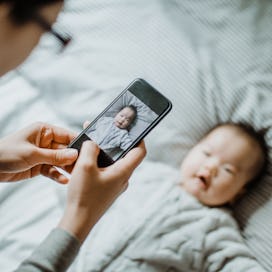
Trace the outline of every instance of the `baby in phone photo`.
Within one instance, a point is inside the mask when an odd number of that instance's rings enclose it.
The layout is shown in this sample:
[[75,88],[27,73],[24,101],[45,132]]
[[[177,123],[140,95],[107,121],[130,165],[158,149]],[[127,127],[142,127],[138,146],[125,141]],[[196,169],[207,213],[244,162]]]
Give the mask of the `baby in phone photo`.
[[132,105],[125,105],[114,117],[106,116],[99,119],[93,127],[92,126],[88,132],[87,130],[87,135],[95,142],[99,145],[101,149],[114,159],[116,159],[122,150],[125,150],[132,144],[133,140],[129,135],[129,131],[133,125],[133,124],[137,117],[137,108]]

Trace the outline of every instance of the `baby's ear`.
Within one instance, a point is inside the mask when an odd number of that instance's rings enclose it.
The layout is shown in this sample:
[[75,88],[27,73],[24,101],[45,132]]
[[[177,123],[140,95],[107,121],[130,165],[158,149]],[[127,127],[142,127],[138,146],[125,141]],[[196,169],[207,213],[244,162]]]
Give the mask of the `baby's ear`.
[[229,204],[232,205],[233,205],[241,198],[246,194],[247,190],[246,186],[245,186],[232,198],[234,199],[230,200]]

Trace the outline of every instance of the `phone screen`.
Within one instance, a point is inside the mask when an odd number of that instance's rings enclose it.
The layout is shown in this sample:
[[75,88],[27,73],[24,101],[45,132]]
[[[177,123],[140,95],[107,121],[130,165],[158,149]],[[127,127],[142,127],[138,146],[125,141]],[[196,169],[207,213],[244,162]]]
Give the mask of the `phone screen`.
[[142,139],[171,109],[171,102],[162,95],[143,79],[137,79],[128,86],[103,112],[81,133],[76,141],[71,144],[71,147],[79,148],[84,140],[91,140],[97,143],[101,150],[101,154],[99,155],[98,164],[100,160],[100,166],[107,166],[122,157]]

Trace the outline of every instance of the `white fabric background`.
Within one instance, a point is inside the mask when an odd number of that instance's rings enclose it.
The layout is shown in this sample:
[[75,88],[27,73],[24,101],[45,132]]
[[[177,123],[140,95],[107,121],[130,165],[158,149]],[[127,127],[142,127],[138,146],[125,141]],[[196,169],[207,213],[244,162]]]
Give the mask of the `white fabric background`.
[[[46,121],[80,131],[82,121],[94,119],[130,81],[137,77],[143,77],[173,102],[173,110],[146,139],[148,154],[147,159],[178,167],[184,155],[208,129],[218,122],[228,120],[249,120],[259,127],[271,125],[272,49],[272,34],[271,29],[272,2],[268,0],[261,1],[247,0],[168,1],[160,0],[101,0],[97,1],[79,0],[69,0],[56,25],[56,29],[69,32],[74,36],[74,41],[63,55],[56,56],[54,40],[49,36],[45,36],[26,64],[16,71],[1,80],[0,120],[2,136],[36,120]],[[57,222],[63,205],[64,192],[62,188],[41,177],[35,180],[13,185],[0,185],[0,207],[0,266],[3,271],[11,271],[22,259],[26,257]],[[272,270],[272,265],[270,261],[272,238],[270,229],[272,209],[271,194],[271,178],[266,179],[236,206],[236,215],[240,222],[246,241],[258,259],[268,270]],[[271,130],[267,139],[271,142]]]

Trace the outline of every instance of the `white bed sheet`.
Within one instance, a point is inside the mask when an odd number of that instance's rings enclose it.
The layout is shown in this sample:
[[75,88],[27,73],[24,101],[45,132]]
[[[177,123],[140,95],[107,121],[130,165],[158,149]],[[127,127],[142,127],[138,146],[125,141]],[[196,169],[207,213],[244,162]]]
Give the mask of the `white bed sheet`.
[[[36,120],[46,121],[80,131],[83,120],[91,120],[97,116],[128,83],[137,77],[143,77],[174,102],[174,109],[169,115],[146,139],[149,160],[158,161],[177,167],[188,150],[200,138],[202,134],[219,121],[244,119],[249,120],[259,127],[271,124],[271,95],[272,79],[271,75],[272,45],[271,18],[272,6],[271,1],[223,1],[211,0],[207,1],[111,0],[90,1],[86,0],[68,0],[64,11],[56,25],[57,29],[70,32],[74,38],[73,42],[62,55],[55,55],[53,38],[45,36],[26,64],[0,81],[1,135],[7,134]],[[0,268],[4,271],[11,271],[45,236],[56,223],[61,213],[65,189],[39,176],[36,180],[14,185],[0,185],[1,214],[0,219]],[[251,210],[246,210],[247,199],[237,209],[245,235],[253,251],[256,239],[255,222],[260,217],[268,222],[263,213],[272,212],[272,202],[253,202]],[[255,251],[257,257],[265,263],[267,254],[264,247]],[[271,189],[269,179],[261,196],[267,200],[267,190]],[[80,254],[78,263],[84,262],[84,254]],[[78,271],[76,262],[70,271]],[[40,206],[33,208],[33,204],[40,200]],[[27,216],[13,219],[27,211]],[[256,194],[252,193],[249,199],[256,199]],[[253,221],[247,229],[249,217]],[[244,219],[241,214],[248,214]],[[269,236],[264,242],[269,242]]]
[[[13,271],[21,261],[25,259],[58,222],[63,210],[63,203],[60,192],[63,188],[52,181],[43,177],[37,177],[32,180],[23,182],[19,182],[11,184],[7,183],[2,183],[0,188],[0,267],[1,271]],[[38,92],[22,78],[15,74],[11,74],[1,80],[0,94],[1,96],[0,104],[1,112],[1,134],[2,136],[13,132],[33,122],[41,120],[59,125],[63,125],[56,115],[40,97]]]

